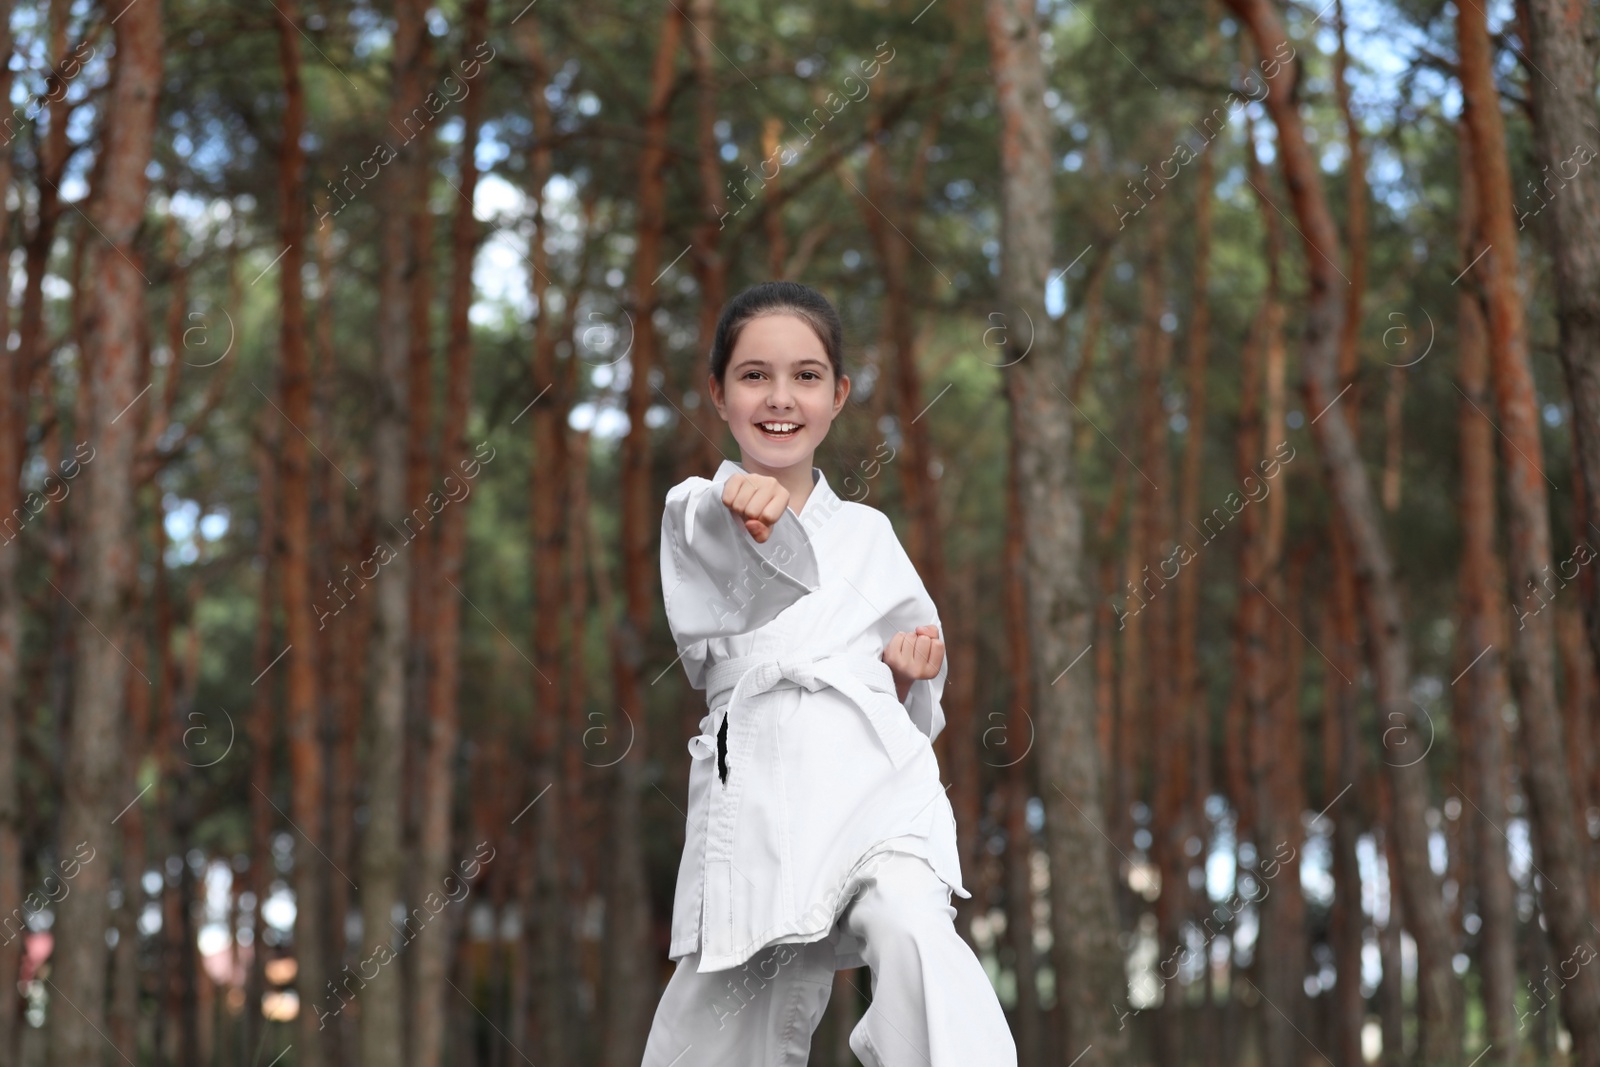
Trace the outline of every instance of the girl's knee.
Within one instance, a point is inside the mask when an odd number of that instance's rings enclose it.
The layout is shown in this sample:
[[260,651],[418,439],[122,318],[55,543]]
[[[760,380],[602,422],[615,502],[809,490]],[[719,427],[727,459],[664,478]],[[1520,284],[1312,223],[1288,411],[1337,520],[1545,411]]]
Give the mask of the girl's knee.
[[911,944],[952,931],[956,911],[942,894],[928,892],[924,889],[907,893],[895,892],[893,886],[884,886],[882,892],[867,892],[853,906],[849,921],[851,932],[882,948],[896,943]]

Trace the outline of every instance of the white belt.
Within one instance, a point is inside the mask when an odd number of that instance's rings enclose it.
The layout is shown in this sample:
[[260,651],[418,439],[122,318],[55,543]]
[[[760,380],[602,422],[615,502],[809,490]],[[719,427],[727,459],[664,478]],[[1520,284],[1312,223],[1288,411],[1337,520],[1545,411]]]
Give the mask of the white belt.
[[[687,743],[692,758],[699,760],[713,757],[717,752],[716,736],[722,722],[731,715],[730,733],[743,724],[746,700],[759,694],[797,686],[812,692],[830,686],[857,706],[872,726],[896,770],[914,756],[919,735],[914,726],[907,731],[908,715],[898,699],[892,671],[882,660],[860,654],[840,654],[821,657],[767,658],[751,655],[713,664],[707,671],[706,693],[712,713],[701,720],[702,731]],[[716,713],[724,695],[729,696],[720,716]],[[875,694],[887,694],[897,699],[885,702]]]

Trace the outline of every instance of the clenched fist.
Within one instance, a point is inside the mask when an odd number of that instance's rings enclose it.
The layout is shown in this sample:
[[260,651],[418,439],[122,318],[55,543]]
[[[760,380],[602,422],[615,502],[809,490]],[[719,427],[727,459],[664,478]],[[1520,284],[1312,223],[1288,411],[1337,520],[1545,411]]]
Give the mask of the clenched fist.
[[938,627],[931,625],[918,626],[914,633],[896,633],[884,651],[882,658],[894,675],[899,699],[903,704],[913,681],[933,678],[938,675],[944,656],[944,645],[939,636]]
[[788,490],[773,477],[756,474],[740,473],[730,477],[725,484],[722,501],[736,517],[743,521],[746,528],[756,542],[763,543],[770,537],[771,529],[782,516],[788,505],[790,495]]

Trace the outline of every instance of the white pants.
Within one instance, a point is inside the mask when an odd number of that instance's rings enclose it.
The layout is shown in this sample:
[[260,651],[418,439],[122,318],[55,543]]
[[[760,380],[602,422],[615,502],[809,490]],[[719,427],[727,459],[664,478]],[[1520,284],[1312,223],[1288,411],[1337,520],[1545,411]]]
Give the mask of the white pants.
[[862,956],[871,972],[872,1004],[849,1035],[849,1045],[866,1067],[1016,1067],[1016,1048],[997,997],[980,962],[955,929],[949,889],[921,857],[891,852],[878,864],[826,939],[811,943],[769,945],[738,968],[698,974],[698,953],[680,959],[656,1010],[641,1067],[806,1067],[813,1032],[827,1007],[834,977],[835,943],[842,927],[863,941]]

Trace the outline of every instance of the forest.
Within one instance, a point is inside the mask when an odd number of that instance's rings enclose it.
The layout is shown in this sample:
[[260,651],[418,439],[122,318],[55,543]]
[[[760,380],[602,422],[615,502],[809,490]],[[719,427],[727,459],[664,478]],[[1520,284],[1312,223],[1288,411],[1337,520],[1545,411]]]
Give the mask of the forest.
[[[1600,101],[1600,10],[1589,0],[598,0],[229,0],[7,0],[1,20],[0,229],[7,258],[0,399],[0,1067],[636,1066],[665,982],[690,759],[707,694],[689,685],[664,615],[657,555],[666,490],[739,454],[706,389],[711,333],[731,296],[770,278],[814,285],[841,310],[852,393],[815,460],[838,496],[885,512],[944,619],[949,671],[935,751],[955,818],[964,883],[954,923],[989,975],[1025,1067],[1600,1066]],[[875,987],[859,967],[837,972],[809,1062],[857,1065],[847,1039]]]

